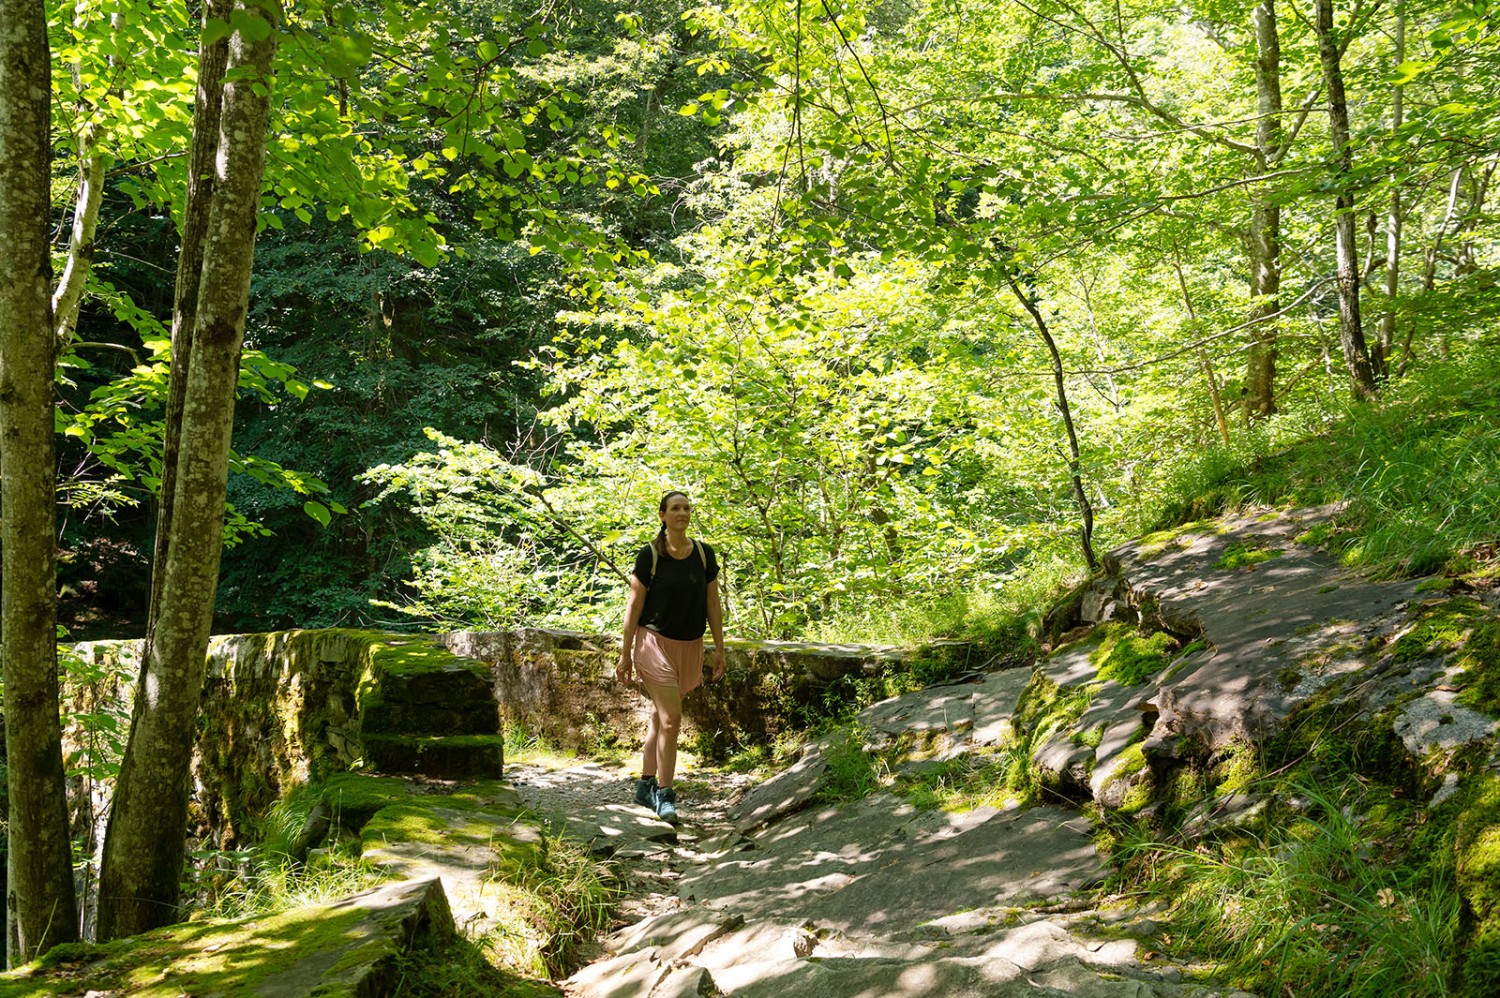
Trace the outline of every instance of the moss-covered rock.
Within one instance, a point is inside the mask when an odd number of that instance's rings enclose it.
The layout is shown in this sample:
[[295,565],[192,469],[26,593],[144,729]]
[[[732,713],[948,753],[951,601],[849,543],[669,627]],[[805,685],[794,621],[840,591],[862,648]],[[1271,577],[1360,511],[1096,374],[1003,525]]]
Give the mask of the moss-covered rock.
[[383,777],[357,773],[344,773],[331,776],[321,789],[320,801],[328,811],[335,826],[346,831],[358,833],[377,812],[390,805],[402,803],[410,798],[405,781],[392,777]]
[[1459,669],[1457,679],[1463,686],[1455,702],[1461,705],[1493,715],[1500,714],[1500,618],[1478,622],[1462,646],[1455,663]]
[[0,998],[117,994],[141,998],[179,998],[183,995],[315,994],[321,998],[348,998],[389,993],[396,983],[397,958],[410,948],[453,935],[454,926],[440,882],[434,881],[390,885],[344,901],[235,920],[190,922],[102,945],[76,944],[54,948],[39,961],[0,975]]
[[1468,801],[1456,823],[1457,872],[1463,905],[1460,974],[1463,998],[1489,998],[1500,993],[1500,778],[1489,775],[1470,791]]
[[1164,631],[1142,636],[1135,628],[1121,624],[1110,624],[1100,629],[1103,637],[1092,656],[1100,680],[1110,679],[1125,685],[1139,685],[1161,673],[1170,663],[1181,644],[1174,636]]

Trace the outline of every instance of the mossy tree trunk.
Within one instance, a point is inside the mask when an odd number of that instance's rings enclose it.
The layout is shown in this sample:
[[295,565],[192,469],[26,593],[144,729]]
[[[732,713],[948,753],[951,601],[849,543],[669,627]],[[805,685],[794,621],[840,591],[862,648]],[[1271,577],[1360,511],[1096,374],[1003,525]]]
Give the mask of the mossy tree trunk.
[[[1246,364],[1244,410],[1247,422],[1275,413],[1275,377],[1278,352],[1278,330],[1272,317],[1280,310],[1280,206],[1268,197],[1254,203],[1248,235],[1252,327]],[[1256,39],[1255,75],[1258,113],[1255,160],[1262,174],[1280,162],[1288,146],[1281,122],[1282,108],[1279,31],[1274,0],[1261,0],[1252,13]]]
[[[178,920],[184,857],[190,766],[218,576],[233,408],[245,322],[269,117],[271,70],[281,12],[278,0],[237,0],[231,13],[237,29],[229,38],[217,127],[208,107],[195,116],[193,163],[202,163],[202,142],[216,150],[189,355],[174,357],[172,380],[184,384],[170,396],[178,401],[172,466],[164,474],[166,521],[153,570],[153,599],[130,735],[117,784],[105,842],[99,894],[98,933],[101,940],[131,935]],[[205,12],[205,20],[225,19],[222,9],[212,4]],[[214,73],[214,62],[205,51],[202,63]],[[212,88],[200,92],[200,105],[211,98]]]
[[8,776],[8,841],[6,895],[8,959],[20,963],[78,935],[61,749],[56,644],[56,520],[53,392],[55,355],[50,298],[50,58],[45,11],[41,0],[0,0],[0,175],[0,632],[3,636],[4,717]]

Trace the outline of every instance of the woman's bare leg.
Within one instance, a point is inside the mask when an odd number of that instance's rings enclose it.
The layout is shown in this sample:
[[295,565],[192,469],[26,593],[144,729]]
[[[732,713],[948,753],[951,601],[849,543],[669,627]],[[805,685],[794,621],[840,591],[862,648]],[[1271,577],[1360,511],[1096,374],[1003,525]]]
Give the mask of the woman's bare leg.
[[657,741],[658,737],[656,719],[656,709],[654,699],[649,714],[647,731],[645,737],[642,752],[641,778],[654,777],[657,772]]
[[672,786],[675,773],[677,746],[682,714],[681,695],[677,686],[660,686],[648,682],[644,684],[652,700],[652,708],[643,753],[642,775],[656,774],[659,787],[666,788]]

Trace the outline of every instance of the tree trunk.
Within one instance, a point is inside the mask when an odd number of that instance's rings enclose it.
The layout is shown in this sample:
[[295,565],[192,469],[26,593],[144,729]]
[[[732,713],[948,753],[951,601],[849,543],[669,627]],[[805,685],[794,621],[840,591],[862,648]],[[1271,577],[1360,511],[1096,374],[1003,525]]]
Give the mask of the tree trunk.
[[74,220],[62,276],[52,299],[53,314],[59,351],[68,349],[76,328],[84,291],[95,255],[95,238],[103,190],[105,158],[101,149],[97,126],[91,125],[85,130],[81,144],[79,187],[75,201]]
[[[1387,221],[1387,247],[1385,273],[1386,301],[1372,362],[1376,375],[1382,378],[1389,377],[1396,336],[1397,298],[1399,292],[1400,258],[1402,231],[1402,201],[1398,178],[1393,168],[1392,175],[1392,189]],[[1395,11],[1394,64],[1398,67],[1406,61],[1406,25],[1404,5],[1398,0]],[[1404,86],[1398,85],[1393,88],[1392,123],[1392,138],[1399,142],[1404,112]]]
[[[201,48],[179,259],[176,276],[171,341],[172,372],[165,415],[161,480],[153,565],[165,564],[171,531],[178,448],[193,342],[204,250],[213,195],[224,78],[229,56],[229,38],[225,37]],[[233,0],[208,0],[203,20],[228,22],[233,10]],[[162,573],[153,572],[148,609],[148,627],[158,617]]]
[[1335,227],[1341,346],[1353,393],[1358,400],[1372,398],[1376,393],[1373,371],[1361,324],[1354,201],[1350,190],[1352,162],[1347,106],[1338,44],[1334,38],[1332,0],[1316,0],[1316,28],[1321,62],[1329,99],[1330,135],[1334,147]]
[[209,213],[191,355],[186,365],[174,360],[173,378],[186,377],[164,560],[153,565],[155,599],[128,745],[118,781],[106,838],[100,884],[99,933],[101,940],[134,934],[177,920],[184,860],[190,762],[218,576],[230,440],[265,155],[270,99],[270,71],[281,13],[276,0],[242,0],[234,14],[246,17],[230,41],[212,201]]
[[1005,276],[1010,289],[1031,317],[1049,352],[1054,376],[1057,400],[1069,443],[1069,476],[1075,500],[1079,508],[1081,518],[1080,533],[1081,550],[1090,573],[1097,571],[1099,564],[1092,546],[1093,512],[1081,479],[1081,453],[1066,391],[1065,374],[1057,345],[1040,311],[1007,269]]
[[10,964],[30,960],[57,944],[78,938],[61,744],[56,646],[54,371],[49,234],[50,200],[50,59],[45,11],[40,0],[0,0],[0,193],[0,631],[5,703],[5,740],[8,766],[7,957]]
[[[1263,0],[1253,11],[1257,50],[1255,70],[1258,116],[1256,147],[1259,170],[1264,173],[1281,155],[1286,141],[1281,122],[1282,104],[1279,37],[1274,0]],[[1279,312],[1280,210],[1275,202],[1263,199],[1254,206],[1248,235],[1251,305],[1249,320],[1254,321]],[[1244,412],[1247,423],[1275,412],[1274,384],[1278,351],[1278,331],[1274,322],[1267,320],[1251,324],[1245,381]]]

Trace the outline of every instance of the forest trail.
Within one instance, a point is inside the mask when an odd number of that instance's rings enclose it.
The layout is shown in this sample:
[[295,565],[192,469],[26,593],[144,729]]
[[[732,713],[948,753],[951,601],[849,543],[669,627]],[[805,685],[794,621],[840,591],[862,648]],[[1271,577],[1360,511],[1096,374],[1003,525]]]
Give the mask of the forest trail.
[[[553,771],[518,765],[506,776],[527,805],[618,863],[624,890],[616,929],[597,946],[592,959],[562,986],[576,998],[718,995],[813,997],[1068,995],[1103,998],[1206,998],[1238,994],[1184,983],[1186,968],[1161,959],[1150,939],[1161,930],[1148,913],[1114,903],[1099,908],[1093,889],[1104,879],[1105,865],[1091,841],[1088,821],[1075,812],[1054,808],[979,809],[961,814],[919,810],[885,791],[848,804],[819,804],[814,795],[821,743],[814,742],[797,764],[747,793],[745,776],[700,770],[678,781],[686,820],[674,830],[631,802],[632,783],[626,770],[591,764]],[[930,690],[880,705],[884,713],[932,701]],[[914,709],[909,714],[919,726],[925,713]]]
[[[1232,758],[1234,745],[1256,744],[1293,722],[1298,706],[1331,695],[1393,732],[1414,758],[1442,758],[1494,735],[1495,721],[1454,703],[1454,664],[1403,639],[1433,602],[1417,580],[1374,581],[1344,567],[1317,543],[1338,509],[1325,507],[1228,516],[1141,539],[1109,553],[1106,572],[1077,595],[1067,633],[1036,666],[969,675],[870,706],[847,730],[809,742],[791,765],[755,785],[725,774],[693,773],[680,791],[687,822],[675,831],[632,803],[630,773],[592,765],[550,773],[506,768],[525,802],[623,865],[627,895],[622,923],[563,988],[574,998],[665,998],[683,995],[871,998],[1060,995],[1088,998],[1224,998],[1245,993],[1205,986],[1193,967],[1168,960],[1161,913],[1104,893],[1108,868],[1087,814],[1068,801],[1092,800],[1112,811],[1151,785],[1141,756]],[[830,796],[852,751],[912,783],[970,754],[996,759],[1020,753],[1054,792],[1055,806],[920,810],[908,798],[876,786]],[[1114,641],[1143,616],[1181,642],[1142,673],[1112,672]],[[1184,816],[1189,839],[1253,815],[1265,803],[1254,793],[1224,791]]]

